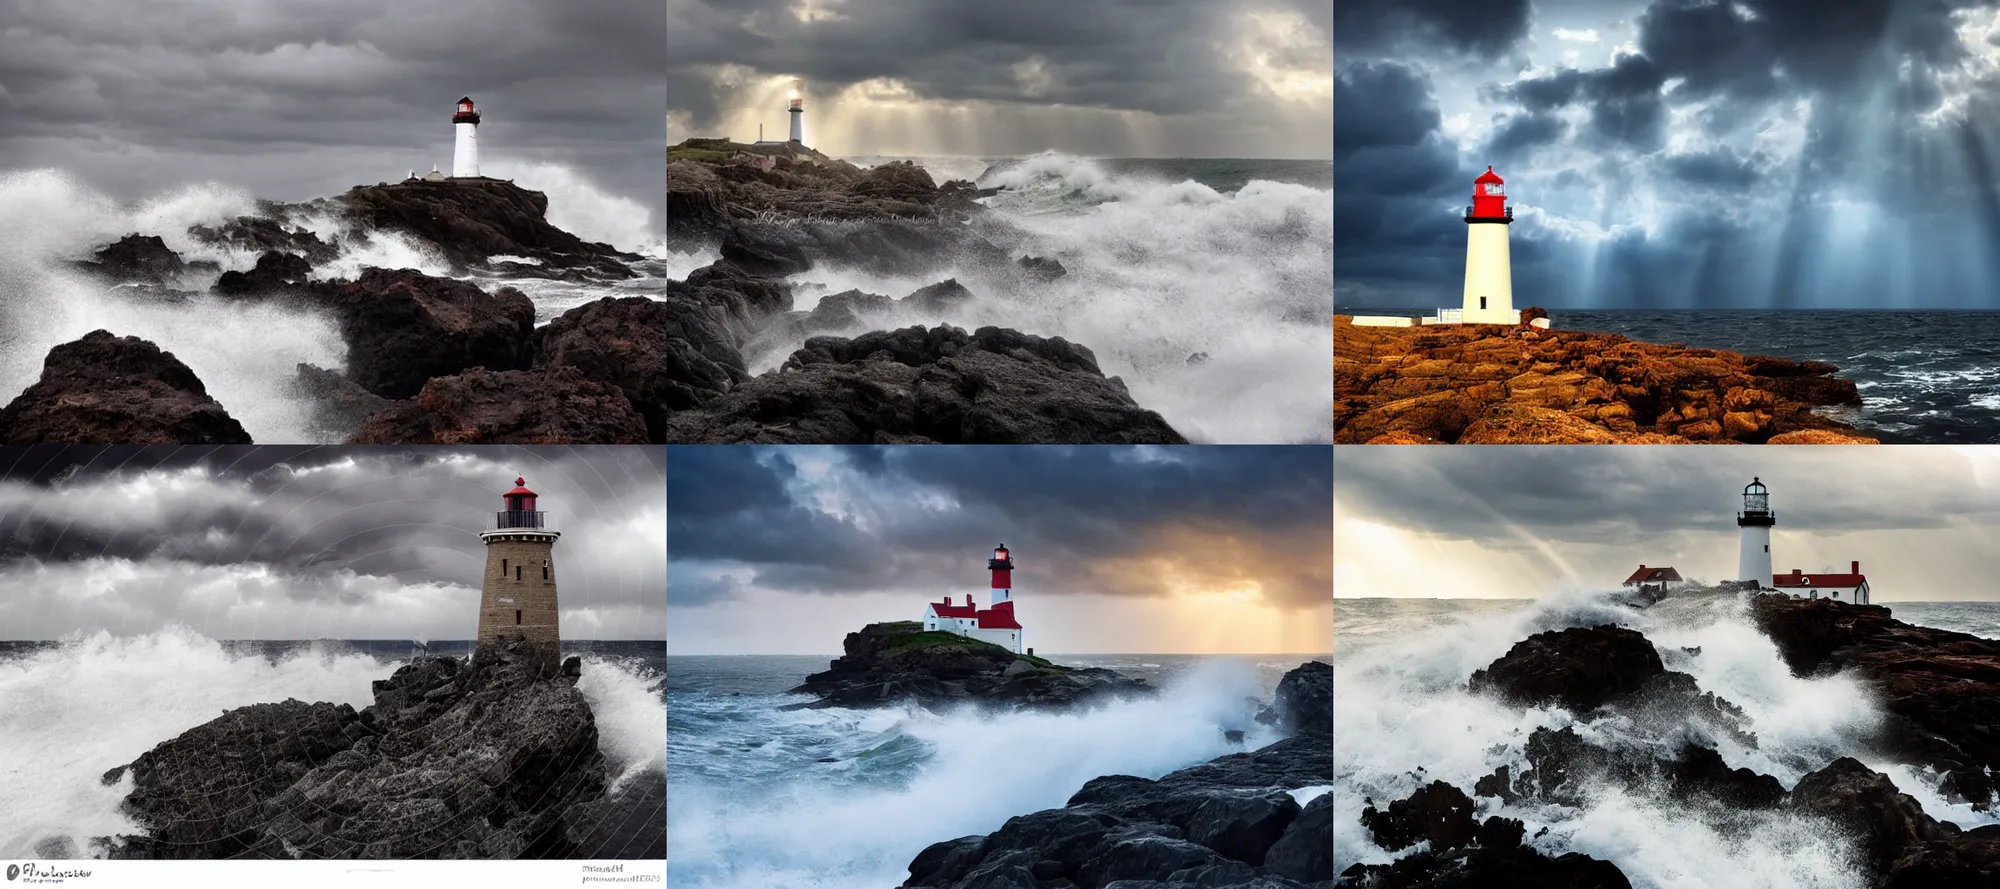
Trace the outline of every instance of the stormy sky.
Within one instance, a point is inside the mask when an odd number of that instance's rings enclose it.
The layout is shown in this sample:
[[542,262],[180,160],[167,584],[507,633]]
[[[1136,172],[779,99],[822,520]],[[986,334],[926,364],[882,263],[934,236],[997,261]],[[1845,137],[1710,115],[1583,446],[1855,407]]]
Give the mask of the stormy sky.
[[0,640],[49,639],[76,632],[149,633],[178,623],[214,639],[468,639],[473,633],[485,554],[477,532],[490,526],[516,476],[526,478],[560,537],[555,553],[563,635],[572,639],[661,639],[664,632],[664,456],[661,449],[530,447],[327,448],[249,446],[222,448],[13,448],[0,461]]
[[[662,227],[663,20],[658,0],[448,0],[412,4],[377,0],[152,0],[148,2],[29,0],[0,4],[0,171],[57,167],[120,199],[139,200],[195,182],[220,181],[263,197],[290,200],[326,195],[451,164],[453,102],[468,94],[480,105],[482,172],[551,193],[552,213],[648,213]],[[590,197],[589,188],[630,206]]]
[[1511,229],[1516,304],[1574,308],[2000,308],[2000,202],[1994,156],[2000,128],[2000,5],[1991,0],[1594,0],[1342,0],[1336,11],[1336,208],[1337,302],[1344,307],[1418,308],[1456,305],[1464,270],[1464,210],[1475,178],[1490,165],[1505,178],[1517,218]]
[[1877,602],[2000,598],[2000,451],[1941,446],[1785,448],[1533,446],[1445,448],[1344,448],[1337,457],[1334,490],[1334,587],[1339,597],[1535,597],[1565,589],[1613,589],[1640,565],[1675,567],[1686,579],[1734,580],[1740,541],[1735,519],[1745,485],[1761,477],[1777,520],[1771,544],[1775,572],[1843,570],[1859,559]]
[[1331,643],[1329,449],[1315,446],[1067,447],[716,447],[669,448],[668,645],[672,654],[839,653],[843,636],[871,622],[921,619],[925,602],[973,594],[981,605],[990,603],[989,551],[1003,543],[1013,552],[1016,608],[1030,646],[1053,653],[1306,653],[1327,651]]
[[1327,158],[1332,152],[1332,0],[1018,0],[1001,4],[944,0],[667,0],[668,129],[671,142],[695,136],[756,140],[761,123],[767,138],[784,139],[789,125],[785,104],[796,83],[805,102],[806,143],[835,156],[886,155],[996,157],[1055,150],[1085,156],[1146,157]]

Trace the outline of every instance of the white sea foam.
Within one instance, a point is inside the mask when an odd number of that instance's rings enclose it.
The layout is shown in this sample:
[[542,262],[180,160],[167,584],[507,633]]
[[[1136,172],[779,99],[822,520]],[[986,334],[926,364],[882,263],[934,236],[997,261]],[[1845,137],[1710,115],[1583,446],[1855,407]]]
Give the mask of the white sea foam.
[[605,243],[624,251],[644,254],[663,245],[663,234],[654,224],[651,212],[638,201],[606,192],[582,173],[565,165],[543,162],[510,163],[503,160],[489,166],[487,174],[512,178],[518,186],[545,193],[548,199],[547,222],[590,242]]
[[600,749],[614,766],[613,790],[643,776],[656,780],[665,775],[666,716],[660,690],[665,676],[632,662],[586,658],[577,687],[590,705],[598,728]]
[[104,633],[73,637],[60,646],[0,663],[0,795],[0,859],[36,858],[35,846],[51,838],[68,837],[78,851],[85,849],[89,838],[138,830],[117,808],[132,786],[129,775],[110,787],[98,781],[106,770],[129,763],[153,747],[234,707],[289,698],[365,706],[372,701],[369,683],[390,671],[366,655],[305,649],[272,663],[257,655],[233,655],[213,641],[178,626],[143,636],[119,637]]
[[[1245,728],[1250,749],[1277,739],[1269,730],[1250,721],[1246,699],[1264,692],[1251,668],[1232,662],[1208,662],[1178,677],[1155,699],[1118,702],[1089,712],[1054,714],[1017,713],[997,716],[905,710],[772,712],[768,707],[731,713],[726,722],[738,730],[731,737],[675,735],[677,765],[669,780],[670,882],[696,889],[797,889],[896,885],[907,877],[908,861],[932,842],[996,830],[1011,817],[1064,804],[1085,782],[1110,773],[1154,777],[1240,749],[1224,740],[1223,728]],[[749,777],[781,760],[809,762],[837,749],[838,760],[760,783]],[[908,754],[920,759],[887,774],[873,770],[881,759]]]
[[[1931,814],[1969,828],[2000,818],[1943,802],[1932,774],[1878,761],[1865,747],[1883,715],[1864,685],[1850,674],[1804,679],[1791,675],[1771,641],[1749,625],[1743,604],[1736,596],[1691,596],[1636,610],[1605,594],[1571,589],[1517,610],[1476,612],[1463,620],[1370,639],[1337,659],[1335,669],[1335,871],[1357,862],[1384,863],[1409,853],[1379,849],[1358,819],[1364,806],[1398,800],[1436,779],[1466,790],[1501,764],[1524,769],[1523,746],[1534,729],[1572,727],[1586,739],[1608,744],[1650,746],[1663,757],[1675,751],[1682,735],[1651,737],[1623,718],[1611,718],[1584,725],[1558,706],[1520,708],[1465,691],[1466,679],[1524,637],[1544,630],[1615,622],[1641,631],[1661,652],[1669,667],[1693,674],[1701,688],[1741,706],[1758,743],[1752,747],[1694,725],[1680,730],[1709,740],[1730,765],[1772,775],[1786,787],[1841,756],[1853,756],[1889,776]],[[1481,797],[1479,817],[1497,814],[1523,820],[1533,845],[1550,855],[1580,852],[1615,863],[1638,889],[1694,889],[1698,887],[1858,887],[1854,840],[1823,822],[1782,812],[1725,812],[1602,787],[1580,807],[1531,804],[1506,805]]]
[[[1019,285],[981,279],[957,269],[917,278],[892,278],[824,264],[794,277],[799,309],[810,309],[820,297],[852,288],[898,297],[950,275],[981,297],[947,313],[917,320],[966,327],[997,325],[1045,336],[1060,336],[1092,348],[1105,374],[1122,377],[1138,404],[1155,409],[1191,440],[1216,442],[1315,442],[1331,438],[1332,381],[1327,369],[1331,350],[1332,202],[1329,192],[1305,186],[1260,180],[1228,193],[1191,181],[1167,181],[1110,172],[1088,160],[1050,152],[994,172],[981,183],[1014,189],[991,199],[991,205],[1028,233],[1017,253],[1056,258],[1069,272],[1052,283]],[[775,367],[799,344],[784,342],[750,357],[755,373]]]

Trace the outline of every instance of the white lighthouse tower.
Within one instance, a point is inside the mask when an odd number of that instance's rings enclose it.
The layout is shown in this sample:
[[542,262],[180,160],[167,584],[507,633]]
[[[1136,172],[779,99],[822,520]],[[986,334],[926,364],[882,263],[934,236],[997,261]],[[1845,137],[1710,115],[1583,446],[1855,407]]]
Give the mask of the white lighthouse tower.
[[799,146],[803,147],[803,116],[802,99],[795,89],[789,101],[789,142]]
[[1755,583],[1754,589],[1771,589],[1773,584],[1772,560],[1770,550],[1770,534],[1776,518],[1770,509],[1768,491],[1758,478],[1753,477],[1753,482],[1743,490],[1744,505],[1736,520],[1741,530],[1738,582]]
[[473,101],[468,97],[462,97],[458,102],[452,119],[456,134],[455,141],[453,178],[480,178],[478,157],[477,132],[480,116],[475,109]]
[[1489,166],[1488,171],[1476,179],[1472,206],[1468,207],[1464,220],[1468,227],[1468,244],[1461,319],[1463,323],[1520,324],[1520,315],[1513,307],[1508,226],[1513,222],[1511,208],[1506,206],[1503,181]]

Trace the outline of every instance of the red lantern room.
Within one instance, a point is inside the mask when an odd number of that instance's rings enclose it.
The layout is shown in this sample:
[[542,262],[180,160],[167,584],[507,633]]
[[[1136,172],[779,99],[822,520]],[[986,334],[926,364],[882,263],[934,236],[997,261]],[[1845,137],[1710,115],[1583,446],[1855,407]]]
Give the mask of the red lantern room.
[[543,526],[543,513],[536,508],[537,494],[524,486],[524,479],[517,477],[515,488],[505,493],[503,499],[506,509],[497,515],[498,528],[539,528]]
[[1509,215],[1505,203],[1504,182],[1489,166],[1486,172],[1476,179],[1472,206],[1467,216],[1474,218],[1505,218]]
[[480,116],[476,111],[473,101],[468,97],[461,97],[456,106],[456,110],[452,120],[453,124],[464,123],[469,123],[477,125],[480,121]]

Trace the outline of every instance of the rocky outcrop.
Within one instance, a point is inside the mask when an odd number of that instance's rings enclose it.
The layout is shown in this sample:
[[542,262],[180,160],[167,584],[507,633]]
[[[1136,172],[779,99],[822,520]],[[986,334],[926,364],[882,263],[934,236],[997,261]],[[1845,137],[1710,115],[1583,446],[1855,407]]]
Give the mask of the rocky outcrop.
[[1493,325],[1398,328],[1352,326],[1344,315],[1335,317],[1335,439],[1337,443],[1832,443],[1872,443],[1876,440],[1814,411],[1818,407],[1860,404],[1855,383],[1831,375],[1838,369],[1829,364],[1636,342],[1617,335]]
[[1258,714],[1257,721],[1274,725],[1289,734],[1310,734],[1331,732],[1333,723],[1331,707],[1332,693],[1332,665],[1324,662],[1310,661],[1288,672],[1281,680],[1275,691],[1272,704]]
[[1791,792],[1789,804],[1793,810],[1817,815],[1859,836],[1866,870],[1879,875],[1875,886],[1914,889],[1922,887],[1992,886],[2000,883],[2000,838],[1963,834],[1954,828],[1948,829],[1925,813],[1914,798],[1900,792],[1892,780],[1851,758],[1843,757],[1801,779]]
[[773,319],[789,311],[793,304],[793,295],[789,285],[779,279],[753,274],[731,260],[723,259],[693,272],[683,281],[669,281],[666,289],[668,297],[680,297],[706,307],[729,332],[737,345],[753,336]]
[[430,859],[593,857],[571,837],[592,827],[607,775],[593,714],[575,684],[581,668],[576,657],[556,667],[545,650],[517,638],[481,644],[469,662],[454,658],[420,658],[374,684],[374,704],[359,712],[345,705],[289,701],[243,707],[188,731],[105,775],[105,784],[132,779],[122,810],[145,830],[144,834],[99,840],[109,858]]
[[353,225],[362,230],[396,231],[415,237],[435,247],[454,266],[463,268],[482,263],[494,256],[520,256],[540,260],[545,268],[585,271],[598,278],[612,280],[636,277],[626,263],[640,258],[604,244],[588,242],[547,222],[547,196],[506,181],[489,179],[452,179],[443,181],[418,180],[353,188],[338,200],[339,207]]
[[197,224],[190,227],[187,234],[202,243],[262,254],[274,253],[295,255],[316,266],[332,261],[339,255],[340,245],[324,241],[315,233],[303,227],[292,224],[286,206],[267,203],[262,209],[268,216],[241,216],[216,226]]
[[0,411],[0,444],[249,444],[250,436],[207,391],[190,368],[149,341],[98,330],[49,351],[41,377]]
[[[1087,782],[1063,807],[1010,818],[998,831],[933,844],[912,860],[906,886],[926,889],[1067,886],[1077,889],[1127,889],[1177,886],[1256,887],[1260,889],[1296,889],[1324,885],[1332,879],[1332,794],[1321,792],[1301,807],[1293,791],[1332,783],[1331,733],[1302,733],[1253,751],[1231,754],[1151,780],[1127,775],[1104,776]],[[1316,725],[1318,712],[1331,710],[1331,701],[1295,694],[1278,703],[1284,724]],[[1291,680],[1293,689],[1321,688],[1315,679]]]
[[[801,147],[751,146],[717,140],[690,140],[669,150],[667,175],[669,238],[721,245],[723,256],[758,274],[788,275],[828,261],[884,274],[915,275],[951,265],[1012,268],[1008,252],[988,238],[998,230],[975,199],[982,193],[964,181],[938,185],[922,167],[902,161],[864,169]],[[773,165],[767,170],[744,161],[750,155],[771,155]]]
[[1751,613],[1759,628],[1774,641],[1792,672],[1805,677],[1852,670],[1869,680],[1889,717],[1883,728],[1883,743],[1898,757],[1934,768],[1948,776],[1948,789],[1983,809],[1995,801],[1989,770],[2000,772],[2000,736],[1990,728],[2000,724],[2000,641],[1939,629],[1910,625],[1894,619],[1887,607],[1763,594],[1752,599]]
[[1640,632],[1621,627],[1604,625],[1590,628],[1576,627],[1536,634],[1520,642],[1486,668],[1472,673],[1469,686],[1475,691],[1492,691],[1511,703],[1527,706],[1555,703],[1580,714],[1590,711],[1616,696],[1637,692],[1646,681],[1665,671],[1658,653]]
[[347,440],[352,444],[648,444],[645,422],[621,389],[588,379],[577,367],[563,366],[524,371],[494,372],[479,368],[429,380],[414,398],[394,402],[367,419]]
[[680,296],[668,296],[664,301],[643,297],[607,298],[572,309],[535,332],[535,367],[575,367],[588,379],[619,388],[644,420],[651,440],[662,440],[670,413],[692,408],[747,378],[742,362],[726,331],[707,311]]
[[1032,656],[1020,656],[1000,646],[942,631],[923,632],[920,622],[872,623],[844,637],[843,656],[832,661],[826,671],[810,675],[793,692],[819,696],[809,708],[885,706],[910,700],[930,707],[974,703],[1016,708],[1056,709],[1154,691],[1142,680],[1133,680],[1106,668],[1066,668]]
[[166,246],[162,238],[134,233],[96,251],[92,260],[73,263],[76,268],[110,282],[162,285],[173,281],[188,270],[180,255]]
[[1185,443],[1185,439],[1154,412],[1138,407],[1120,379],[1103,375],[1089,349],[1058,338],[1044,338],[987,326],[969,334],[956,327],[871,332],[855,338],[817,337],[809,340],[778,371],[753,378],[696,409],[676,413],[666,426],[668,442],[735,443]]
[[369,268],[356,280],[316,285],[312,299],[333,309],[348,347],[347,375],[362,387],[385,398],[402,399],[417,395],[429,380],[478,367],[497,372],[528,368],[531,356],[529,341],[535,318],[534,304],[518,291],[504,287],[490,294],[471,284],[452,279],[432,277],[411,269],[393,271]]
[[230,270],[222,273],[211,289],[217,294],[237,296],[285,291],[308,282],[313,266],[303,257],[287,252],[270,251],[261,254],[250,272]]
[[299,364],[291,389],[294,396],[310,405],[315,427],[322,432],[321,440],[343,440],[370,417],[390,406],[392,402],[367,390],[340,373],[308,364]]

